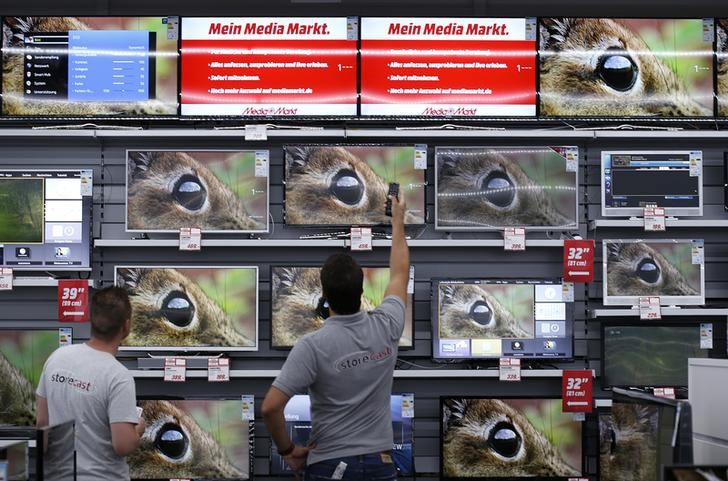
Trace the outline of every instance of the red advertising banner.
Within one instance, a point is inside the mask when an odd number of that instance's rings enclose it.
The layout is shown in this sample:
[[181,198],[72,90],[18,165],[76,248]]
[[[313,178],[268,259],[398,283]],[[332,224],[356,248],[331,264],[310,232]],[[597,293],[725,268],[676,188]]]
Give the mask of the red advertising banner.
[[357,115],[357,48],[355,35],[348,31],[347,18],[184,18],[182,22],[181,83],[181,115],[294,116]]
[[87,280],[58,280],[58,320],[61,322],[83,322],[88,321],[88,291],[89,289]]
[[564,256],[563,275],[564,281],[571,282],[592,282],[594,277],[594,249],[595,245],[594,240],[564,240]]
[[525,19],[505,19],[367,18],[363,18],[361,28],[361,114],[366,115],[460,117],[501,115],[506,116],[536,116],[536,58],[535,21],[529,22]]
[[564,370],[562,380],[562,412],[581,412],[588,413],[592,412],[593,406],[593,378],[592,371],[588,370]]

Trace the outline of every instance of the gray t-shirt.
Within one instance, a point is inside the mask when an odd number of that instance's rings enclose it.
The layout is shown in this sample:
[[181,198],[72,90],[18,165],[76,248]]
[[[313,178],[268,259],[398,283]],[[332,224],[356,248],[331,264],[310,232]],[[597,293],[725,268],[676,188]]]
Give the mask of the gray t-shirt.
[[114,453],[111,436],[111,424],[120,422],[137,423],[135,384],[130,372],[109,353],[96,350],[85,344],[78,344],[57,349],[47,360],[37,388],[37,394],[48,400],[49,425],[53,425],[71,420],[75,421],[77,464],[77,480],[82,481],[129,481],[129,469],[125,459]]
[[308,465],[329,459],[391,450],[393,437],[390,407],[390,397],[399,339],[404,331],[405,305],[397,296],[388,296],[374,311],[331,317],[320,330],[302,337],[293,348],[273,386],[290,396],[308,392],[311,399],[312,431],[310,441],[317,445],[309,454]]

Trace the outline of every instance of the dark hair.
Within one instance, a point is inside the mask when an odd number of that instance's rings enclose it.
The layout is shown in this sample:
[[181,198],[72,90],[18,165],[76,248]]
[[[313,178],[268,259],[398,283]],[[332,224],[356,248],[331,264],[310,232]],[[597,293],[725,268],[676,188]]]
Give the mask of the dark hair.
[[131,318],[132,309],[127,291],[122,288],[112,286],[96,292],[92,298],[90,304],[91,335],[104,341],[112,341],[121,331],[126,320]]
[[363,271],[357,262],[349,254],[339,253],[329,257],[322,268],[320,273],[323,295],[328,302],[330,308],[338,314],[346,315],[355,313],[360,310],[363,287]]

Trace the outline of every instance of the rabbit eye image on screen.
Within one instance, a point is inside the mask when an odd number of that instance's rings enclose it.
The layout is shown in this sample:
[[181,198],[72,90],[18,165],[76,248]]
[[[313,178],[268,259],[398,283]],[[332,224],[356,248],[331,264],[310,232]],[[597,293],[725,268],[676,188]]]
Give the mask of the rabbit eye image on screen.
[[703,40],[702,19],[658,20],[579,18],[541,18],[540,23],[540,114],[546,116],[597,116],[692,117],[712,115],[712,44]]

